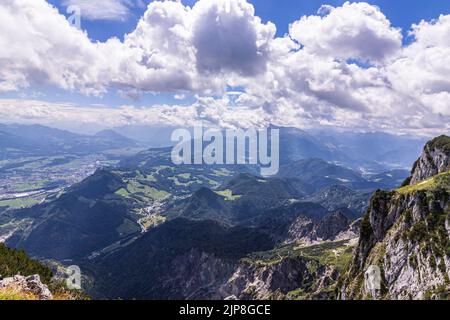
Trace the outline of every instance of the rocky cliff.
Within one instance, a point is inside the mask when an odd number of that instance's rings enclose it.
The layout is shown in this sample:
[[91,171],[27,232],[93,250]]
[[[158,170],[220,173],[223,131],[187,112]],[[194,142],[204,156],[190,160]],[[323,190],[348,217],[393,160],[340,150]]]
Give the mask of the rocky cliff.
[[333,294],[329,289],[337,279],[338,273],[336,269],[331,266],[325,266],[320,264],[316,261],[299,257],[289,257],[270,263],[242,261],[227,282],[219,288],[219,296],[221,299],[234,300],[251,300],[274,299],[329,299]]
[[437,174],[450,171],[450,138],[446,136],[441,136],[434,139],[427,143],[422,154],[419,158],[414,165],[410,182],[410,184],[415,184],[423,180],[433,176]]
[[[339,273],[339,268],[332,264],[321,263],[320,259],[306,255],[302,255],[293,248],[289,248],[290,253],[279,249],[268,252],[264,252],[259,255],[250,257],[234,262],[220,258],[213,254],[204,252],[194,249],[173,259],[164,276],[159,279],[156,290],[160,290],[164,292],[167,298],[190,299],[249,300],[274,299],[335,299],[335,286]],[[321,255],[325,250],[317,247],[313,249],[319,251]]]
[[450,137],[441,136],[427,143],[421,156],[414,166],[411,177],[402,188],[389,192],[380,190],[373,195],[369,208],[361,224],[360,238],[350,267],[346,274],[341,278],[340,297],[346,299],[440,299],[449,297],[450,287],[450,225],[449,221],[450,211]]

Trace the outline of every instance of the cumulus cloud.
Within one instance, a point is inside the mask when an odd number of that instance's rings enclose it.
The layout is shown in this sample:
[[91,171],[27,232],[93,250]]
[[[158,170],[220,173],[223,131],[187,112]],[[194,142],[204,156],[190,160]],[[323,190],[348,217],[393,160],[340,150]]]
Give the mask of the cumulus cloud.
[[[34,84],[52,84],[67,90],[76,90],[88,94],[100,95],[113,86],[125,95],[134,96],[140,92],[171,92],[185,91],[215,93],[226,90],[227,78],[235,75],[252,75],[265,70],[269,44],[276,31],[272,24],[264,25],[254,14],[253,7],[243,0],[229,0],[199,1],[192,9],[178,1],[156,1],[151,3],[134,31],[125,36],[123,43],[114,37],[105,42],[91,42],[87,35],[69,24],[63,15],[43,0],[6,0],[0,7],[0,42],[6,50],[0,54],[2,65],[0,69],[0,91],[16,90]],[[18,33],[16,25],[23,26]]]
[[13,90],[33,84],[53,84],[67,90],[78,90],[85,93],[98,94],[105,91],[102,79],[105,75],[106,69],[101,65],[103,45],[92,43],[82,31],[70,26],[64,16],[58,14],[57,10],[43,1],[15,0],[5,0],[0,6],[0,45],[2,49],[0,53],[0,91],[6,91]]
[[434,112],[449,116],[450,114],[450,101],[449,97],[450,91],[450,15],[442,15],[436,20],[429,22],[423,21],[418,24],[413,26],[411,33],[415,40],[409,45],[403,48],[401,55],[395,62],[387,66],[389,77],[396,90],[404,93],[415,98]]
[[[4,0],[0,7],[0,93],[40,84],[47,84],[89,95],[101,95],[114,88],[120,95],[136,99],[144,92],[169,92],[178,98],[197,95],[197,101],[190,106],[168,105],[147,108],[125,107],[109,110],[106,116],[103,109],[40,103],[28,112],[24,105],[14,111],[13,102],[0,103],[0,117],[13,116],[37,119],[56,117],[61,121],[73,117],[81,121],[98,121],[118,126],[130,122],[185,124],[201,119],[218,126],[253,126],[271,124],[311,127],[320,125],[397,131],[420,130],[449,130],[450,116],[450,59],[450,16],[442,16],[434,21],[422,21],[411,28],[411,44],[403,46],[400,30],[394,28],[378,7],[363,3],[346,3],[340,7],[323,6],[316,15],[302,17],[290,26],[289,34],[277,38],[275,24],[262,22],[255,14],[253,6],[244,0],[199,0],[191,8],[180,1],[152,1],[135,28],[121,40],[112,38],[105,42],[92,42],[87,34],[71,26],[59,12],[43,0]],[[232,96],[226,94],[229,87],[240,87],[242,92]],[[130,2],[118,1],[128,6]]]
[[373,6],[366,3],[351,3],[347,2],[341,7],[334,8],[329,6],[321,8],[320,12],[323,16],[304,16],[299,20],[290,25],[290,33],[291,37],[303,45],[308,51],[321,55],[330,56],[343,59],[359,59],[365,61],[379,62],[397,52],[401,46],[402,38],[400,30],[392,27],[389,20],[385,16],[378,7]]
[[122,72],[118,72],[118,82],[123,86],[129,86],[144,91],[160,92],[186,90],[192,91],[199,90],[201,83],[193,80],[196,78],[195,59],[194,49],[190,43],[190,22],[188,18],[191,10],[180,2],[173,1],[157,2],[151,3],[134,31],[126,36],[121,51],[132,51],[136,54],[132,62],[128,59],[122,59],[123,67]]
[[243,0],[234,1],[226,0],[216,1],[199,1],[192,10],[192,42],[195,48],[197,65],[200,72],[211,72],[232,71],[245,76],[251,76],[265,71],[267,61],[269,57],[269,45],[275,34],[276,28],[272,23],[262,24],[260,18],[255,16],[254,7],[250,4]]
[[126,48],[138,49],[138,57],[135,69],[123,82],[145,91],[159,92],[164,91],[190,91],[211,93],[224,92],[227,84],[235,75],[250,76],[264,72],[269,58],[269,46],[274,37],[276,31],[273,24],[262,24],[261,20],[254,15],[254,8],[244,0],[219,0],[207,1],[203,0],[198,2],[191,8],[176,1],[152,2],[135,30],[126,36],[124,44]]

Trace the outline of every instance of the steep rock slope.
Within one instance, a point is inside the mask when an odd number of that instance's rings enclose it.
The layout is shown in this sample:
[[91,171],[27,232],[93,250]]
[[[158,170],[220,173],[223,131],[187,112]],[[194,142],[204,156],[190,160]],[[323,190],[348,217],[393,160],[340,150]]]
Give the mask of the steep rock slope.
[[[425,147],[423,153],[414,167],[411,181],[401,188],[391,192],[377,191],[372,198],[368,211],[362,222],[359,242],[350,268],[343,280],[340,296],[345,299],[361,299],[370,298],[393,299],[439,299],[448,297],[450,290],[450,225],[449,221],[450,211],[450,174],[448,166],[450,157],[449,138],[443,136],[430,141]],[[380,287],[371,287],[365,277],[373,265],[380,270]]]
[[421,156],[416,162],[413,169],[410,184],[414,184],[420,181],[439,173],[450,171],[450,138],[446,136],[440,136],[427,143]]
[[230,278],[219,289],[219,296],[221,299],[234,300],[252,300],[298,298],[294,295],[297,295],[300,289],[302,293],[307,293],[313,298],[319,298],[325,294],[324,289],[332,285],[336,279],[338,274],[336,270],[331,267],[322,265],[315,260],[298,257],[292,258],[288,257],[274,263],[264,263],[260,262],[256,263],[244,260],[240,263]]

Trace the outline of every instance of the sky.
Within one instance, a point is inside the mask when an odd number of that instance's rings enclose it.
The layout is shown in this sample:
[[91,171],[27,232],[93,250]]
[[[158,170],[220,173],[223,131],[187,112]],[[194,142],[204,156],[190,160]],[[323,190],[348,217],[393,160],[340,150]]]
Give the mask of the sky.
[[193,0],[171,1],[117,0],[8,0],[0,2],[0,47],[5,48],[0,54],[0,122],[36,123],[81,129],[85,126],[102,128],[128,125],[189,126],[200,120],[217,127],[261,127],[271,123],[302,128],[333,128],[348,130],[434,135],[450,131],[450,2],[439,0],[374,0],[370,1],[310,0]]

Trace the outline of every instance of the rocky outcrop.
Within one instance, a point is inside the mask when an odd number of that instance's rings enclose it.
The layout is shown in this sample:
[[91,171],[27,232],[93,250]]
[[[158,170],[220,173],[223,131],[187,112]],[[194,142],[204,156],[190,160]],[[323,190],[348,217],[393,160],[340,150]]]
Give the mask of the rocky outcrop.
[[450,234],[449,230],[450,208],[450,176],[449,167],[450,151],[447,137],[440,137],[428,142],[413,171],[411,181],[403,187],[394,191],[377,191],[372,197],[368,211],[361,223],[360,239],[348,272],[341,279],[340,299],[441,299],[450,297]]
[[41,300],[50,300],[53,298],[52,294],[46,285],[41,282],[39,275],[33,275],[26,277],[19,275],[15,275],[17,276],[5,278],[0,281],[0,290],[9,289],[14,289],[26,294],[30,294],[35,296]]
[[335,299],[335,286],[339,271],[333,265],[325,265],[314,259],[299,256],[285,257],[277,256],[274,260],[266,261],[248,258],[233,262],[196,249],[192,250],[173,259],[164,276],[160,278],[154,290],[164,293],[164,299],[183,299],[194,300],[198,299],[241,300],[282,299]]
[[357,223],[351,222],[341,210],[336,210],[320,220],[316,220],[302,215],[299,215],[289,227],[285,241],[285,243],[292,243],[300,241],[306,244],[310,244],[319,243],[327,241],[345,240],[357,238],[359,231],[359,224]]
[[334,240],[340,233],[345,231],[349,228],[350,224],[348,219],[341,211],[337,210],[320,221],[315,230],[315,233],[318,238],[325,239],[330,239]]
[[[361,237],[350,270],[347,281],[343,286],[342,297],[348,299],[361,298],[412,299],[421,299],[433,297],[438,298],[449,290],[450,262],[448,249],[449,241],[448,229],[449,201],[448,194],[442,199],[440,192],[426,192],[422,191],[406,195],[379,192],[374,196],[368,214],[362,224]],[[380,269],[380,289],[374,293],[363,284],[365,272],[369,270],[373,265]]]
[[443,135],[432,140],[428,142],[424,148],[423,153],[414,165],[410,182],[410,184],[415,184],[421,181],[440,173],[450,171],[450,137]]
[[326,296],[327,290],[335,281],[337,277],[337,271],[332,268],[320,265],[316,261],[306,259],[299,257],[294,258],[284,258],[272,263],[261,263],[249,261],[242,261],[228,281],[219,289],[220,299],[233,300],[251,300],[300,298],[299,294],[306,296],[311,299],[326,299],[331,297]]
[[191,249],[190,251],[173,259],[169,269],[167,275],[160,279],[161,286],[160,290],[166,293],[167,298],[175,299],[187,299],[191,300],[198,299],[215,299],[219,298],[217,293],[219,288],[230,276],[235,268],[235,264],[215,256],[215,255],[203,252],[196,249]]

